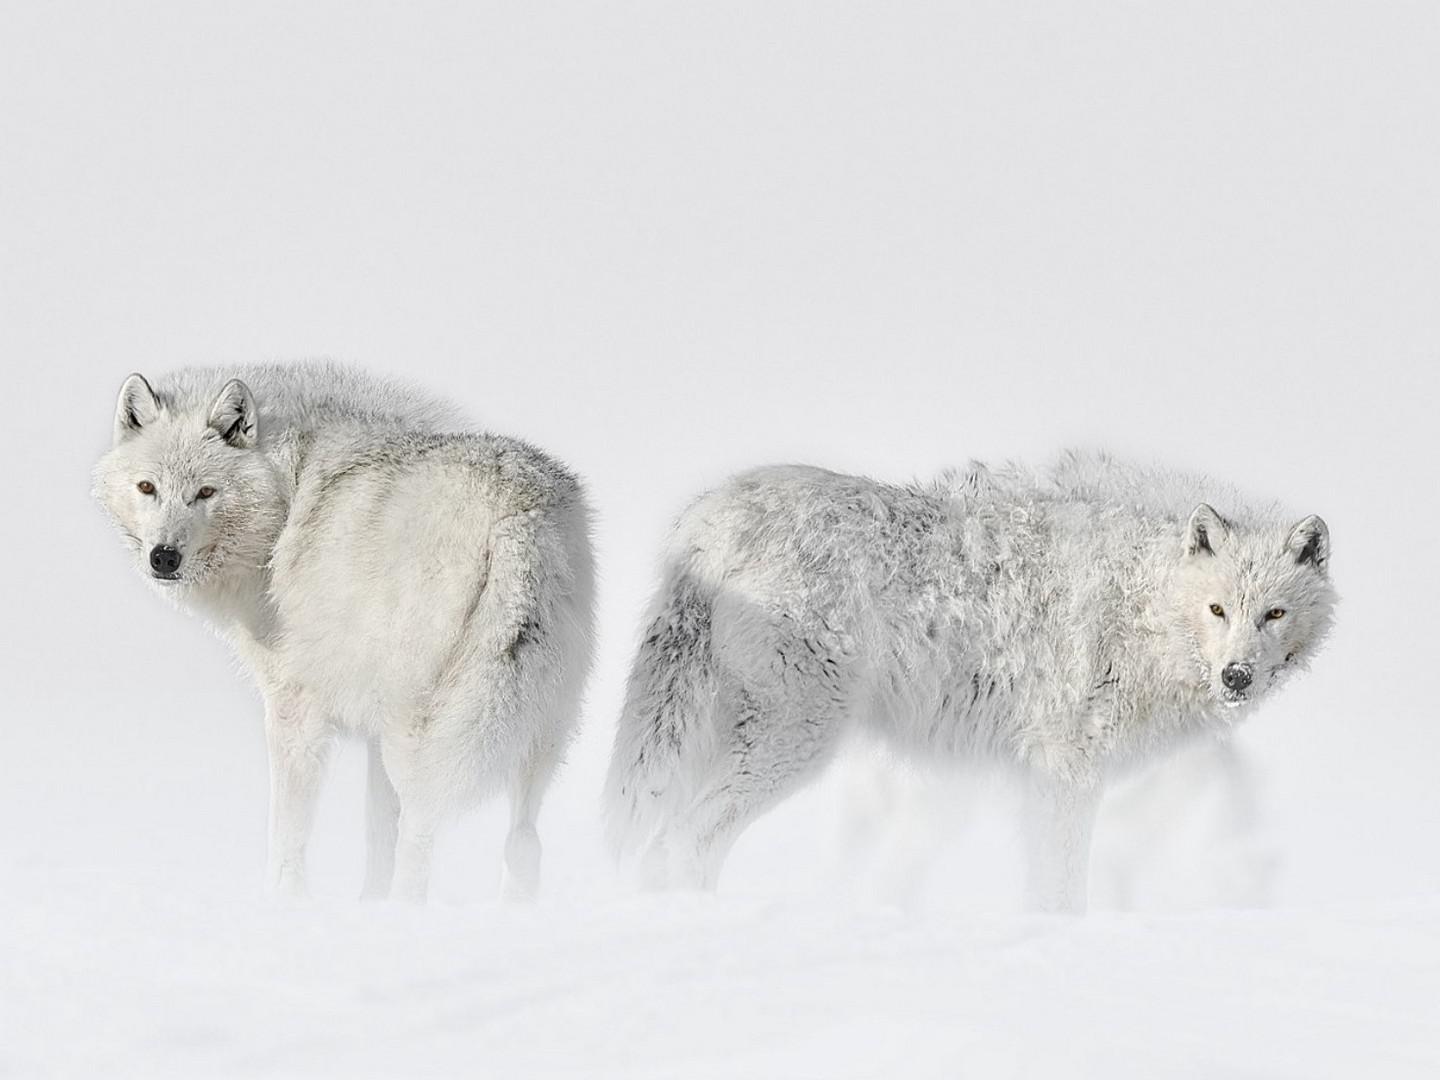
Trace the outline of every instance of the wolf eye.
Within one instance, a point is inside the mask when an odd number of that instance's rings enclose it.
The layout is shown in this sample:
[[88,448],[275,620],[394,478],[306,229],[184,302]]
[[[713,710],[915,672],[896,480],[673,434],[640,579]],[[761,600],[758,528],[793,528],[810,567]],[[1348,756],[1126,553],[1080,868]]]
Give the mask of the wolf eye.
[[1272,608],[1266,615],[1266,620],[1276,620],[1284,617],[1286,613],[1286,610],[1282,608]]
[[1210,612],[1217,617],[1224,617],[1225,613],[1223,607],[1218,604],[1212,603],[1209,607]]
[[137,483],[138,490],[143,494],[148,495],[154,495],[156,489],[152,482],[147,480],[143,480]]
[[196,498],[203,500],[211,498],[216,493],[216,489],[211,486],[207,485],[201,487],[196,493]]

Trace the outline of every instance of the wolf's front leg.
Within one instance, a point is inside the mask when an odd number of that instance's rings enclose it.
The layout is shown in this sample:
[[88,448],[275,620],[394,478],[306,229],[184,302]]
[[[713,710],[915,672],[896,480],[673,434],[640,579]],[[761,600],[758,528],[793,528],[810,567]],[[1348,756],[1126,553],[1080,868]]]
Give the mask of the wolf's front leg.
[[361,899],[385,899],[390,893],[393,876],[399,814],[399,799],[384,767],[380,739],[372,738],[368,743],[367,802],[367,855],[365,881]]
[[270,769],[269,856],[267,886],[279,894],[292,896],[303,895],[305,888],[305,849],[313,818],[315,802],[330,742],[329,725],[294,696],[277,695],[266,701],[266,730]]
[[1087,903],[1090,843],[1101,791],[1098,783],[1077,783],[1037,774],[1030,778],[1025,801],[1025,827],[1027,854],[1026,906],[1031,911],[1077,914],[1084,914]]

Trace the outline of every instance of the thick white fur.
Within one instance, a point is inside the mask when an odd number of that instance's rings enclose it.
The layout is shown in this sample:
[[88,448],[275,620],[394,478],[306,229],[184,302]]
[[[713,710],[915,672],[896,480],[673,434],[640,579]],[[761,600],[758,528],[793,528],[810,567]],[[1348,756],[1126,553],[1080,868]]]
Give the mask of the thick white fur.
[[[1311,658],[1332,623],[1328,530],[1318,517],[1295,521],[1202,478],[1122,465],[1100,455],[1069,454],[1044,473],[976,465],[926,486],[896,486],[808,467],[770,467],[742,474],[691,504],[675,528],[629,682],[607,785],[609,832],[618,851],[642,853],[645,876],[655,883],[713,885],[730,844],[748,823],[822,768],[851,726],[863,726],[903,753],[996,760],[1021,768],[1028,777],[1029,897],[1034,908],[1082,910],[1091,826],[1102,785],[1119,767],[1163,752],[1189,735],[1232,725]],[[1241,664],[1253,680],[1242,692],[1224,685],[1222,670]]]
[[[138,569],[167,597],[204,616],[231,642],[262,690],[271,767],[269,884],[285,893],[304,890],[304,850],[327,748],[337,731],[370,739],[368,895],[425,895],[433,836],[445,815],[499,788],[509,792],[513,817],[505,854],[504,892],[527,897],[537,889],[540,849],[534,821],[545,789],[575,728],[592,650],[593,570],[587,509],[578,480],[566,468],[524,442],[475,431],[450,406],[409,388],[329,363],[180,371],[151,385],[137,375],[125,381],[118,403],[113,447],[95,468],[96,493],[136,553]],[[173,546],[183,557],[176,580],[156,579],[148,557],[156,545]]]

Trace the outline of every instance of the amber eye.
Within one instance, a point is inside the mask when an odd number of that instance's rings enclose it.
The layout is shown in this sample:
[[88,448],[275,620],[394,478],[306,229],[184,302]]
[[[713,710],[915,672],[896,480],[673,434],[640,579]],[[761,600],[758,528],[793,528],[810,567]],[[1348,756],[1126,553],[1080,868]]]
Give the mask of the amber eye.
[[1211,603],[1209,610],[1215,617],[1224,617],[1224,609],[1218,604]]
[[137,483],[138,490],[145,495],[154,495],[156,489],[152,482],[147,480],[143,480]]
[[1266,618],[1269,620],[1276,620],[1284,617],[1286,613],[1285,609],[1281,608],[1274,608],[1267,612]]
[[216,489],[207,485],[201,487],[196,494],[196,498],[203,500],[211,498],[216,493]]

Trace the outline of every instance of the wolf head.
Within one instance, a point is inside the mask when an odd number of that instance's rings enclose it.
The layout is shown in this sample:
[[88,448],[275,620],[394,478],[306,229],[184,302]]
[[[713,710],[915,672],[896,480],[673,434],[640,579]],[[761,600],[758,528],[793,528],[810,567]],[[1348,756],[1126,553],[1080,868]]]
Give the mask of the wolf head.
[[1330,535],[1324,520],[1312,514],[1290,527],[1231,524],[1206,503],[1196,508],[1185,525],[1174,599],[1178,605],[1178,621],[1187,649],[1209,693],[1221,704],[1234,708],[1256,700],[1281,683],[1288,674],[1303,667],[1330,628],[1335,597],[1329,578]]
[[122,385],[115,411],[113,445],[95,469],[95,494],[118,525],[145,576],[167,588],[198,585],[216,578],[227,569],[252,568],[263,564],[275,532],[277,498],[275,471],[257,448],[260,434],[257,404],[247,385],[233,378],[211,399],[189,403],[157,393],[143,376],[133,373]]

